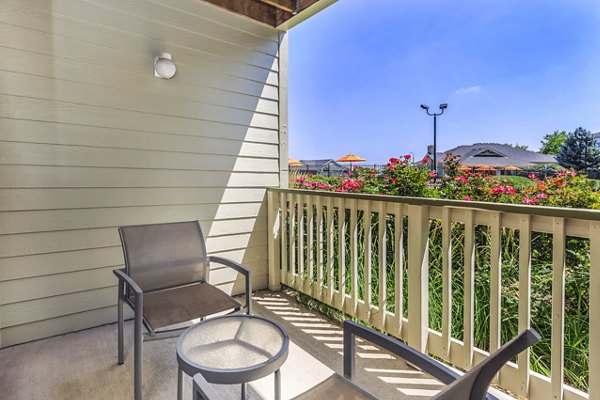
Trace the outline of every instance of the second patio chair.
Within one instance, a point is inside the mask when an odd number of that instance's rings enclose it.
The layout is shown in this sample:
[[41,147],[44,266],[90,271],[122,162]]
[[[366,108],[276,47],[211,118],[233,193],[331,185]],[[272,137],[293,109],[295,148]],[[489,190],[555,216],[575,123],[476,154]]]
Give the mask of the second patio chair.
[[[360,337],[402,358],[447,385],[436,395],[431,398],[437,400],[499,400],[488,392],[489,385],[502,366],[516,355],[541,339],[540,335],[533,329],[525,330],[471,370],[462,375],[438,361],[418,351],[396,339],[351,321],[344,321],[344,328],[343,354],[344,376],[333,374],[329,378],[293,399],[294,400],[377,400],[377,398],[354,383],[352,379],[355,374],[355,336]],[[212,385],[207,382],[201,374],[196,374],[194,378],[194,400],[223,400],[223,396]]]
[[[204,237],[198,221],[120,227],[119,232],[125,257],[125,268],[113,271],[119,280],[118,289],[118,364],[124,363],[123,339],[123,303],[127,304],[134,310],[134,395],[136,400],[140,400],[142,396],[142,359],[143,325],[151,336],[171,334],[182,329],[178,324],[224,312],[236,312],[245,307],[247,313],[251,314],[251,278],[249,269],[234,261],[219,257],[207,255]],[[209,283],[210,263],[217,263],[233,269],[245,276],[246,304],[242,305],[230,296]]]

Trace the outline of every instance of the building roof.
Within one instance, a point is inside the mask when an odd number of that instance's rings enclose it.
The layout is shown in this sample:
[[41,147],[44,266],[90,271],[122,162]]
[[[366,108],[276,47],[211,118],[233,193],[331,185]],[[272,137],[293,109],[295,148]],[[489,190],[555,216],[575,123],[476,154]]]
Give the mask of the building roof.
[[477,143],[472,145],[463,145],[448,150],[443,153],[448,154],[455,154],[459,156],[461,164],[466,165],[479,165],[484,164],[496,167],[502,167],[510,165],[520,167],[530,167],[539,164],[545,164],[556,163],[556,156],[539,153],[532,151],[515,148],[509,145],[494,143]]
[[326,170],[335,171],[343,171],[349,168],[338,163],[332,159],[308,160],[299,160],[302,162],[303,166],[295,168],[301,170],[305,169],[306,170],[311,170],[328,171]]

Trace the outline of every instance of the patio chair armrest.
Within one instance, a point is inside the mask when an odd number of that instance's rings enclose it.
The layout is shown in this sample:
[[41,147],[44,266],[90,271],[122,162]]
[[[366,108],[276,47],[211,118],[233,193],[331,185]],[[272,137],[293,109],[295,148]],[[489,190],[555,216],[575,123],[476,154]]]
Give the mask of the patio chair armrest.
[[115,269],[117,270],[113,270],[113,272],[117,277],[119,280],[119,282],[123,282],[127,284],[133,290],[136,297],[143,294],[142,290],[137,284],[130,276],[126,274],[124,269]]
[[355,359],[355,336],[358,336],[385,349],[393,354],[397,355],[418,368],[426,372],[445,384],[449,384],[458,379],[461,375],[450,368],[425,354],[418,351],[399,340],[383,334],[354,322],[347,320],[344,323],[344,338],[343,342],[344,350],[344,376],[351,381],[354,369]]
[[246,296],[247,313],[251,315],[251,295],[252,291],[251,272],[247,267],[239,263],[232,260],[217,256],[209,256],[209,261],[218,263],[229,267],[244,275],[245,276]]
[[206,380],[200,373],[193,376],[193,400],[222,400],[223,398]]

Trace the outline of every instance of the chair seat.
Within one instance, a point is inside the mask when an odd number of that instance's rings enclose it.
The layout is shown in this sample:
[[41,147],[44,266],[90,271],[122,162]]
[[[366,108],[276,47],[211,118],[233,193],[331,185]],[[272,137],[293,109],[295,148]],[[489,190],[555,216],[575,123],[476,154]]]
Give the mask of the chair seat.
[[327,379],[298,396],[292,400],[321,400],[325,399],[330,400],[376,400],[378,399],[343,377],[337,374],[333,374]]
[[143,317],[153,329],[156,329],[212,315],[224,311],[241,308],[241,304],[236,301],[223,291],[208,283],[204,282],[197,284],[160,291],[147,293],[143,293]]

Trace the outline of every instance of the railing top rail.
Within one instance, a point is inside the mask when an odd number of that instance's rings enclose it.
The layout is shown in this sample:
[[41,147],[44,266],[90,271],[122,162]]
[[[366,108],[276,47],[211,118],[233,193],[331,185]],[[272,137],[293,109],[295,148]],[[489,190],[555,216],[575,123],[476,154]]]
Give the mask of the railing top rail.
[[588,220],[600,221],[600,210],[529,205],[509,204],[485,202],[427,198],[364,194],[331,192],[294,189],[268,188],[269,191],[280,193],[286,193],[338,198],[363,200],[370,201],[383,201],[393,203],[399,203],[413,205],[460,208],[502,212],[520,214]]

